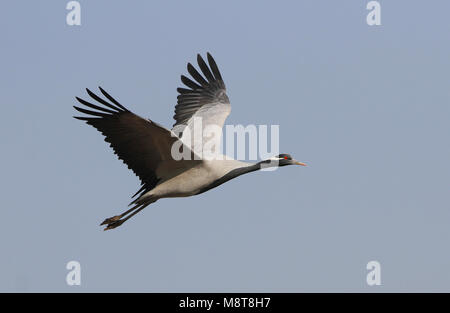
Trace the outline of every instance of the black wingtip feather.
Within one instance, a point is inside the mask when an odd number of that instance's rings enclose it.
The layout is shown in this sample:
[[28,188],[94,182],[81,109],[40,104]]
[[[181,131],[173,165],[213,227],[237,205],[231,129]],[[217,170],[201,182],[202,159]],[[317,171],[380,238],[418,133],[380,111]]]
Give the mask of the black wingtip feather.
[[211,83],[215,81],[215,79],[209,68],[206,63],[203,59],[199,53],[197,56],[197,62],[201,70],[209,82]]
[[181,94],[188,94],[192,92],[192,90],[190,89],[183,88],[179,87],[178,89],[177,87],[177,92]]
[[103,107],[98,106],[88,102],[80,98],[76,97],[77,100],[82,104],[90,108],[101,111],[106,113],[113,114],[115,114],[119,112],[116,110],[113,111],[105,108]]
[[217,80],[222,80],[222,78],[220,72],[216,63],[214,59],[208,51],[207,56],[208,62],[214,75]]
[[100,86],[98,87],[102,94],[112,102],[119,107],[125,111],[128,111],[128,109],[127,109],[123,106],[110,95],[103,89]]
[[190,74],[198,83],[204,87],[208,85],[208,83],[195,68],[191,63],[188,63],[187,65],[187,69]]
[[193,89],[194,90],[198,89],[202,89],[202,87],[194,82],[190,79],[187,77],[183,75],[181,75],[181,81],[188,87]]
[[93,119],[97,119],[96,118],[84,117],[73,116],[73,118],[84,121],[88,122]]
[[119,108],[119,107],[112,105],[114,104],[109,103],[91,91],[87,88],[86,89],[86,90],[90,97],[91,97],[95,100],[104,105],[112,109],[117,113],[124,111]]
[[109,115],[104,113],[89,110],[75,106],[74,107],[75,109],[80,112],[86,114],[96,116],[102,117],[106,117]]

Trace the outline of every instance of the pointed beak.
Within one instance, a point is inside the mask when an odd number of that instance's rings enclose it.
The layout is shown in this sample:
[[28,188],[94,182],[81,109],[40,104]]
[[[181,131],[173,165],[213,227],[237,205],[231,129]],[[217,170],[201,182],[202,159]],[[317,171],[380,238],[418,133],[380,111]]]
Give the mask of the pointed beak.
[[296,165],[307,166],[307,164],[303,163],[304,162],[294,161],[295,166]]

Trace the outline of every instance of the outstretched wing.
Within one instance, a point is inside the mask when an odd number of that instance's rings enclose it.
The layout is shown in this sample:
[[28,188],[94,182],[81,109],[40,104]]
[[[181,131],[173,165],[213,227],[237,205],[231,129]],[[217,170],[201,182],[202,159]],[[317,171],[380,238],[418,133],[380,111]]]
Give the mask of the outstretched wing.
[[[183,133],[180,137],[184,144],[191,148],[196,154],[201,155],[203,148],[208,142],[213,144],[218,149],[220,146],[221,134],[224,123],[231,110],[231,106],[226,91],[225,85],[216,63],[211,55],[207,53],[208,66],[201,56],[197,54],[197,61],[203,76],[188,62],[187,69],[194,81],[182,75],[180,80],[189,88],[178,88],[177,91],[179,92],[174,118],[176,122],[172,131],[178,134]],[[210,129],[216,129],[217,132],[207,133]]]
[[99,103],[96,105],[91,103],[77,97],[75,98],[83,105],[94,110],[89,110],[81,107],[73,106],[77,111],[89,115],[86,117],[74,117],[77,119],[82,120],[91,125],[101,132],[105,137],[105,141],[109,143],[115,153],[140,179],[142,184],[141,188],[133,197],[142,192],[141,195],[155,187],[159,180],[163,179],[164,174],[159,170],[161,167],[168,168],[167,164],[175,164],[171,154],[171,147],[179,139],[171,135],[170,131],[155,123],[150,120],[142,118],[131,112],[119,103],[100,87],[100,91],[110,102],[106,101],[87,89],[87,93]]

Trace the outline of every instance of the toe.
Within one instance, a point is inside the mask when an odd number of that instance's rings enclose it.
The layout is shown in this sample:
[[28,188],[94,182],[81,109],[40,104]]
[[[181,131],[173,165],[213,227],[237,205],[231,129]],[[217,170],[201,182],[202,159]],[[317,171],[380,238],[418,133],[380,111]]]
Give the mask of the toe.
[[122,225],[123,221],[118,220],[110,223],[109,222],[106,228],[105,227],[104,231],[108,230],[113,229],[121,225]]
[[101,227],[101,225],[105,225],[113,223],[119,220],[121,217],[120,215],[116,215],[118,216],[111,217],[104,220],[100,225]]

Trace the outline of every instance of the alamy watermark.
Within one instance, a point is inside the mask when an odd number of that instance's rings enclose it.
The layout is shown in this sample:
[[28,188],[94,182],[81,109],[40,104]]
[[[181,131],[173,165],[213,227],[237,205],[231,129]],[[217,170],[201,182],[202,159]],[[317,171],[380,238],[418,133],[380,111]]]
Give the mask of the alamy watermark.
[[[180,138],[180,140],[175,141],[171,148],[171,155],[174,160],[230,160],[234,159],[239,160],[248,160],[267,159],[275,155],[279,154],[279,141],[280,129],[279,125],[225,125],[222,130],[221,126],[213,124],[204,125],[202,117],[193,117],[189,125],[176,125],[172,131],[172,136]],[[224,130],[225,140],[222,135]]]
[[366,277],[366,281],[369,286],[373,286],[377,285],[377,286],[381,285],[381,266],[379,262],[377,261],[371,261],[367,263],[366,268],[369,271]]
[[77,261],[71,261],[66,264],[66,269],[70,271],[66,274],[66,281],[67,285],[72,286],[77,286],[81,285],[81,264]]
[[66,6],[66,9],[70,11],[66,14],[66,21],[67,25],[72,26],[77,25],[77,26],[81,25],[81,6],[79,2],[77,1],[69,1]]
[[369,26],[377,26],[381,25],[381,6],[379,2],[377,1],[371,1],[367,3],[366,8],[366,9],[371,11],[367,14],[366,21]]

